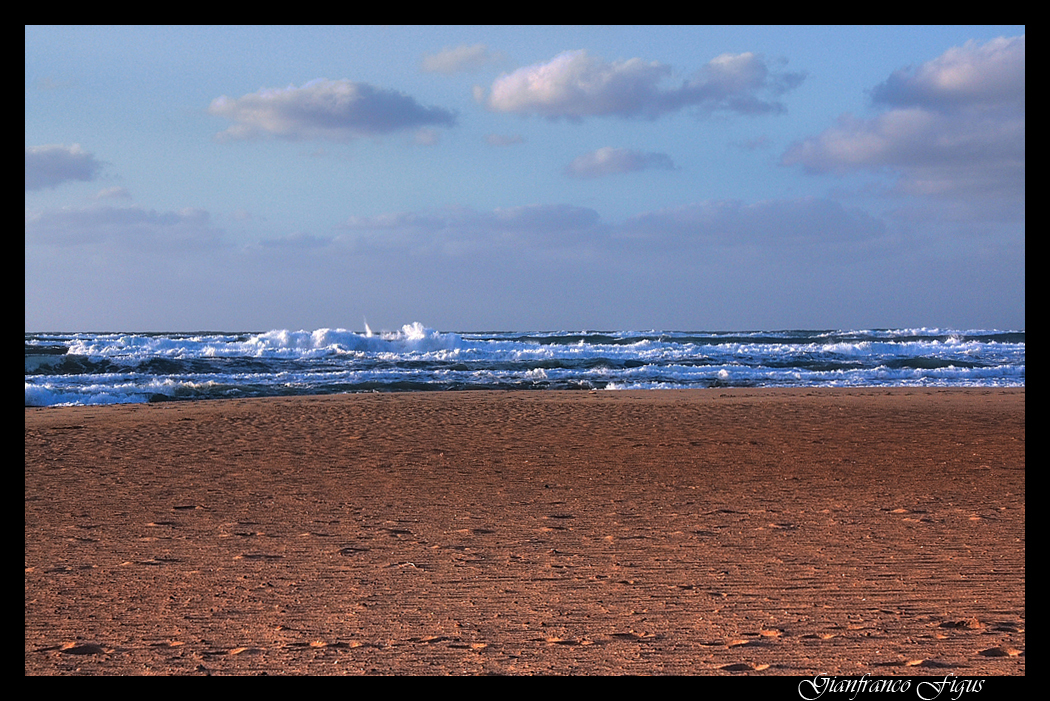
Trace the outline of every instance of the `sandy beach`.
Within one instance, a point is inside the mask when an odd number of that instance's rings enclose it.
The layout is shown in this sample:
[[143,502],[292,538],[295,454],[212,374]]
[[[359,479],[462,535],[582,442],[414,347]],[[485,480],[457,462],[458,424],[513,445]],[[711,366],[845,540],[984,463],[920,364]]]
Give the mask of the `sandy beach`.
[[1025,675],[1025,389],[919,389],[453,392],[349,395],[25,410],[25,674],[844,674]]

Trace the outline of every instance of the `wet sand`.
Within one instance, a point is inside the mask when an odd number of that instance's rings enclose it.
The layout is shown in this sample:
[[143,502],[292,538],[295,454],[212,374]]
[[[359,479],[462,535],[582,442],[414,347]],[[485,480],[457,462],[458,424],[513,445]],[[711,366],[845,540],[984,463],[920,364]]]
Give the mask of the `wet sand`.
[[25,670],[27,674],[791,674],[1021,675],[1025,673],[1025,390],[838,390],[787,389],[620,392],[476,392],[361,395],[25,410]]

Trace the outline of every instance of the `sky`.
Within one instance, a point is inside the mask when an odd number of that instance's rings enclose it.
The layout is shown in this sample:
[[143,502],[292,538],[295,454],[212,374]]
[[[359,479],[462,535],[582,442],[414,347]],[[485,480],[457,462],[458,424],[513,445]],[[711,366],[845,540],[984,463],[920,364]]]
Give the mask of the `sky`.
[[877,27],[454,27],[25,27],[25,330],[30,331],[152,331],[397,328],[415,321],[440,330],[738,330],[882,328],[1025,329],[1025,30],[1023,26]]

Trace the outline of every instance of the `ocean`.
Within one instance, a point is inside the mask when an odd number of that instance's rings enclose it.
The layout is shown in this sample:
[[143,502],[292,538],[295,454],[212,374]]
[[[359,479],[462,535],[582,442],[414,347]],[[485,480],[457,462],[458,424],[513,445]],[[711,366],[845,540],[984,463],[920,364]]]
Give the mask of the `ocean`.
[[303,331],[160,333],[25,333],[25,406],[83,405],[362,392],[479,390],[492,389],[542,390],[546,389],[591,390],[746,387],[1023,387],[1025,383],[1025,331],[936,329],[800,330],[738,332],[654,331],[443,332],[413,322],[394,332],[373,333],[334,329]]

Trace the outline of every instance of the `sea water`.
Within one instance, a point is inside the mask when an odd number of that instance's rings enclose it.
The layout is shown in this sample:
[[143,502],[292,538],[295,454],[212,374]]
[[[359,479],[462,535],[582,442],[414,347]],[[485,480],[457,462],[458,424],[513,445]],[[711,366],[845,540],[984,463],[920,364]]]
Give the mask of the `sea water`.
[[338,329],[179,333],[26,333],[25,338],[25,406],[127,403],[178,400],[390,391],[510,389],[565,389],[592,390],[738,387],[890,387],[894,386],[1023,387],[1025,383],[1025,331],[936,329],[800,330],[738,332],[658,331],[447,332],[412,323],[395,332],[373,333]]

